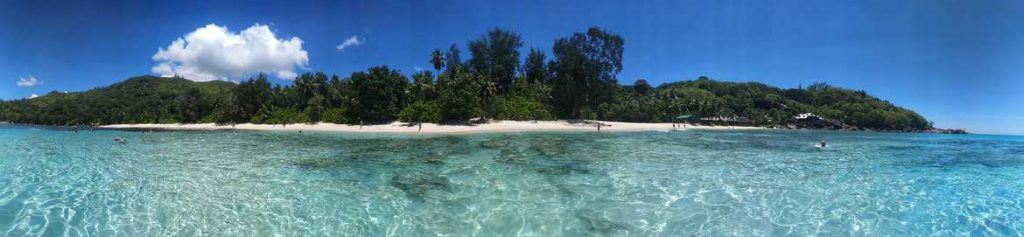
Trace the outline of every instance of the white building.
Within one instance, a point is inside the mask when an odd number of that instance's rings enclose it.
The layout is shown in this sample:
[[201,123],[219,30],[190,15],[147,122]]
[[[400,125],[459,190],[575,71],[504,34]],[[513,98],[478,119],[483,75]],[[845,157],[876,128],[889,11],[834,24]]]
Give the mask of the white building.
[[794,117],[794,119],[800,120],[801,119],[807,119],[813,117],[815,117],[820,118],[820,117],[815,115],[811,113],[801,113]]

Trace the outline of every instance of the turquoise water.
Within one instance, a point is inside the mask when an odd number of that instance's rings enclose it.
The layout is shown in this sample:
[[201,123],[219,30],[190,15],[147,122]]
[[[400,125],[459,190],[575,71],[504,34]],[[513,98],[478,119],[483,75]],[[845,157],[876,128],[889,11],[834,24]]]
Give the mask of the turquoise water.
[[[591,235],[672,236],[689,235],[740,236],[757,235],[888,236],[949,235],[1020,235],[1024,228],[1024,138],[1004,136],[798,131],[702,131],[611,133],[527,133],[444,136],[229,131],[203,132],[70,131],[36,127],[0,126],[0,233],[7,235],[80,236],[252,235],[452,236],[570,236]],[[820,149],[812,145],[822,139],[830,140],[831,147]],[[111,139],[124,136],[129,142],[121,146]]]

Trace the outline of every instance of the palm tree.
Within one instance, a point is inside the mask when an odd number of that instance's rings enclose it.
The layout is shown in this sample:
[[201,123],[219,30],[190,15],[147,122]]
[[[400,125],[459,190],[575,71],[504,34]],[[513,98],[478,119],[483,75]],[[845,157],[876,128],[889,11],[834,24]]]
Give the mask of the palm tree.
[[444,54],[439,50],[441,49],[436,49],[432,52],[430,62],[434,68],[439,73],[440,69],[444,67]]
[[482,117],[486,122],[489,113],[493,112],[492,105],[493,107],[493,101],[496,95],[497,91],[496,83],[492,80],[478,76],[478,82],[480,86],[480,99],[481,107],[484,111]]

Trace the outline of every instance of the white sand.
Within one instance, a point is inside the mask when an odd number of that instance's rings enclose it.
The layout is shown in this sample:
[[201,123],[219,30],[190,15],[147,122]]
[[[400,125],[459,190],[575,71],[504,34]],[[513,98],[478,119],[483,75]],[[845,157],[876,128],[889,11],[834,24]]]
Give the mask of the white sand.
[[[550,131],[597,131],[596,123],[604,124],[601,128],[601,132],[642,131],[668,131],[674,129],[671,123],[638,123],[595,121],[586,124],[582,123],[571,123],[560,120],[558,121],[494,121],[485,124],[465,125],[441,125],[429,123],[423,123],[421,132],[418,126],[406,123],[396,122],[389,124],[359,126],[359,125],[336,124],[330,123],[277,125],[257,124],[217,125],[212,123],[198,124],[122,124],[101,126],[104,128],[123,129],[195,130],[254,130],[277,131],[321,131],[344,132],[395,133],[453,134],[464,133],[503,132]],[[762,127],[714,126],[704,126],[686,125],[686,129],[766,129]]]

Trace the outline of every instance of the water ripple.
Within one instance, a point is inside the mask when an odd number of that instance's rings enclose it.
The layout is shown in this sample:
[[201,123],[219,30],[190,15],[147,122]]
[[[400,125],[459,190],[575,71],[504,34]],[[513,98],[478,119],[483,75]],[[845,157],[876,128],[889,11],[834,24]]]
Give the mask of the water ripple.
[[[617,133],[531,133],[440,136],[267,132],[167,132],[101,131],[76,133],[0,125],[0,179],[0,233],[12,236],[94,235],[111,236],[220,235],[234,236],[273,235],[345,235],[368,236],[406,235],[485,236],[612,236],[887,235],[905,236],[988,235],[1020,236],[1024,225],[1024,140],[1018,137],[791,131],[704,131]],[[815,141],[827,139],[833,146],[824,149],[813,147]],[[115,135],[131,141],[123,146],[109,141]]]

